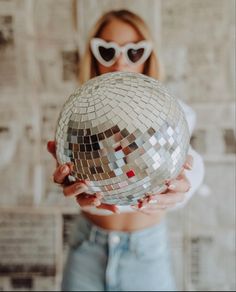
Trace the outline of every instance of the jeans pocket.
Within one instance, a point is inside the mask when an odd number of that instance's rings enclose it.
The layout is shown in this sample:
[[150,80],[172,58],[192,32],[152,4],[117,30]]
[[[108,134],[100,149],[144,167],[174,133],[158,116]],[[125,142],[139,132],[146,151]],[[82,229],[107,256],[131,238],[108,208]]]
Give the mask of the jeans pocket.
[[87,241],[89,237],[90,231],[89,227],[88,227],[82,217],[79,217],[74,223],[71,228],[70,230],[69,237],[69,242],[68,242],[70,247],[75,249],[82,245],[86,241]]
[[88,242],[88,239],[85,233],[80,230],[76,230],[76,232],[71,233],[69,240],[69,246],[74,249],[76,249],[83,245],[87,240]]

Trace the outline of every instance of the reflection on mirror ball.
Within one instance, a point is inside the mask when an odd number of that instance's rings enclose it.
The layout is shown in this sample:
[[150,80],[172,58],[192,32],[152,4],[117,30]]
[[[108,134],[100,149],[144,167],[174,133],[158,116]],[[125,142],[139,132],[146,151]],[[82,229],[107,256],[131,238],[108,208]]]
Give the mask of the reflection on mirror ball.
[[56,132],[57,158],[60,165],[69,162],[74,162],[74,169],[72,176],[76,179],[89,180],[89,193],[101,192],[104,196],[103,201],[110,204],[127,205],[134,204],[147,193],[155,193],[165,189],[165,180],[176,177],[180,171],[188,151],[190,137],[187,123],[182,110],[176,98],[172,97],[159,81],[141,74],[122,72],[115,72],[101,75],[88,81],[70,96],[64,105],[59,117]]

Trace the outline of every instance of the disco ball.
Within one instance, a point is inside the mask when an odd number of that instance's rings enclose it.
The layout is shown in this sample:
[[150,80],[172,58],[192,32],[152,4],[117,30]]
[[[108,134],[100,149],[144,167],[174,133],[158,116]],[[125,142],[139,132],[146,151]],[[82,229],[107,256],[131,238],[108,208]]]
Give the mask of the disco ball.
[[176,177],[185,161],[189,146],[190,137],[187,123],[182,110],[178,103],[158,81],[142,74],[122,72],[102,74],[88,81],[70,96],[66,102],[59,116],[56,132],[56,153],[59,164],[70,162],[74,163],[73,179],[90,180],[88,193],[102,192],[103,196],[103,202],[110,204],[127,205],[134,204],[148,193],[155,193],[165,190],[165,180]]

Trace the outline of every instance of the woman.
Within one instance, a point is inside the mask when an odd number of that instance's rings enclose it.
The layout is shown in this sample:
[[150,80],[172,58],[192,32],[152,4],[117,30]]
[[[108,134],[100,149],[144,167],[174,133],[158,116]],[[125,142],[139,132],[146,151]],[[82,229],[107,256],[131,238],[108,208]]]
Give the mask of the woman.
[[[74,230],[71,242],[71,247],[65,269],[62,288],[66,291],[139,291],[162,291],[166,290],[171,291],[175,290],[175,286],[170,263],[164,218],[167,210],[185,204],[193,192],[200,186],[204,171],[202,160],[196,152],[190,149],[190,154],[181,172],[177,178],[166,183],[168,188],[166,192],[161,194],[155,194],[142,200],[137,206],[123,207],[101,203],[101,194],[86,195],[88,181],[78,181],[71,185],[64,184],[72,168],[70,164],[58,166],[54,174],[54,181],[62,185],[65,196],[74,196],[82,211]],[[95,76],[109,72],[122,71],[142,73],[160,80],[160,67],[147,26],[140,17],[126,10],[107,12],[96,24],[89,39],[85,55],[80,70],[80,82],[82,83]],[[191,133],[194,126],[195,118],[194,111],[182,102],[181,104],[186,114]],[[48,150],[55,155],[55,144],[52,140],[48,145]],[[192,158],[194,158],[194,166],[192,170]]]

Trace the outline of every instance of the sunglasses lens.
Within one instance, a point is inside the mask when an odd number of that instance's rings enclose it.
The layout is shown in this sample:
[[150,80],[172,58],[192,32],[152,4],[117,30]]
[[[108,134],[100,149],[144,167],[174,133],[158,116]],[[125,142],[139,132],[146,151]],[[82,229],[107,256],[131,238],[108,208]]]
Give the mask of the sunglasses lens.
[[100,55],[104,60],[108,62],[112,60],[114,58],[115,54],[115,49],[113,48],[106,48],[102,46],[99,46],[99,49],[98,47]]
[[142,57],[144,53],[144,48],[139,48],[141,49],[129,49],[127,52],[127,54],[131,62],[135,63],[140,60],[141,56]]

